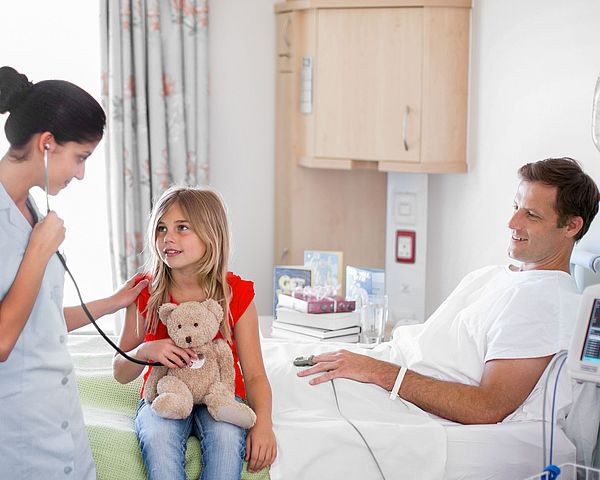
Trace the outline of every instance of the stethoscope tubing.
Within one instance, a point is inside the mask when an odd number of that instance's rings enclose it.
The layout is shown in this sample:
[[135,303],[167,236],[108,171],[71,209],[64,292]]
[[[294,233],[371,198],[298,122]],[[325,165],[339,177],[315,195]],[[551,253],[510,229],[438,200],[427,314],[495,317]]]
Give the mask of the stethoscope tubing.
[[[82,309],[92,324],[108,344],[117,352],[126,359],[137,364],[147,366],[163,366],[160,362],[149,362],[140,360],[130,356],[116,345],[97,324],[82,298],[79,287],[67,265],[65,258],[58,251],[55,252],[64,268],[70,277],[78,295]],[[45,193],[47,214],[50,212],[48,186],[48,145],[44,145],[44,189]]]

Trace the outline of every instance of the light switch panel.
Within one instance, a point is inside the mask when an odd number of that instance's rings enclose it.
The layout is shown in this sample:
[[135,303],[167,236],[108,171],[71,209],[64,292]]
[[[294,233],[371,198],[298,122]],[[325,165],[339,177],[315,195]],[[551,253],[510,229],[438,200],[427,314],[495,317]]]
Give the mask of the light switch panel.
[[398,225],[414,225],[416,222],[416,198],[414,193],[402,193],[398,192],[394,193],[393,202],[394,202],[393,207],[394,222]]

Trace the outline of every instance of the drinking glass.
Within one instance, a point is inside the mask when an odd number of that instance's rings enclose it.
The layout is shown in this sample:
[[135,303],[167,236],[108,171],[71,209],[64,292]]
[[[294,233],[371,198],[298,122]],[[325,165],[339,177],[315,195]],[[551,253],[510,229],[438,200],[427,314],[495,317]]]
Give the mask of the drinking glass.
[[361,336],[360,341],[367,344],[380,343],[383,339],[386,324],[388,316],[388,299],[387,295],[369,295],[367,303],[361,309]]

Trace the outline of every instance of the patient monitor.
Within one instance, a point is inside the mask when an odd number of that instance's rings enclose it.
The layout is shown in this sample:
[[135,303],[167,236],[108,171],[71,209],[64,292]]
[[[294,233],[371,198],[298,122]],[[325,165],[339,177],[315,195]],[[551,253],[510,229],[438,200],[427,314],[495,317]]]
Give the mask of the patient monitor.
[[576,380],[596,383],[600,385],[600,285],[594,285],[585,289],[582,295],[581,299],[574,333],[569,351],[567,364],[571,377]]

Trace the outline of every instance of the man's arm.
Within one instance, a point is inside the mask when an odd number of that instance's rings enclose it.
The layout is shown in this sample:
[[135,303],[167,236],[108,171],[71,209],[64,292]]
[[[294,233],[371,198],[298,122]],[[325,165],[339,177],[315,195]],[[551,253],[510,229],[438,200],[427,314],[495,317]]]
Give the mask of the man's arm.
[[[539,358],[495,360],[487,362],[479,386],[472,386],[446,381],[438,380],[407,370],[399,392],[400,397],[413,403],[424,410],[441,417],[464,424],[486,424],[500,422],[522,404],[533,389],[552,357],[548,356]],[[336,352],[314,356],[317,365],[297,373],[302,377],[317,373],[326,372],[309,382],[314,385],[336,378],[347,378],[362,382],[375,384],[388,391],[392,389],[399,370],[399,366],[362,355],[343,350]]]

